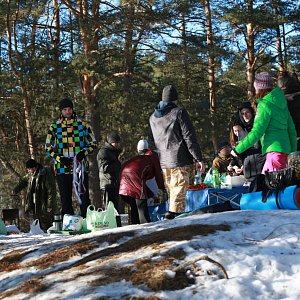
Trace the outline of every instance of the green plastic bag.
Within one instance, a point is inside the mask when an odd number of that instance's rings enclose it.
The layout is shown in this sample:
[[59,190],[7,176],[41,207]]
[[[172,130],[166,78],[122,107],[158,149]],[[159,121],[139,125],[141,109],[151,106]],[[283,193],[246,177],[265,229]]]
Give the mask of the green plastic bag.
[[223,173],[220,177],[220,182],[223,183],[225,182],[226,178],[226,173]]
[[214,186],[214,182],[212,172],[212,168],[210,168],[206,174],[206,175],[203,182],[208,185],[212,187]]
[[0,217],[0,235],[7,235],[7,229],[2,219]]
[[[212,172],[212,168],[210,168],[207,173],[205,177],[203,182],[206,184],[211,186],[212,187],[214,186],[214,182]],[[223,183],[225,182],[226,177],[226,173],[223,173],[220,177],[220,182]]]
[[108,205],[106,210],[102,211],[103,210],[96,210],[94,205],[90,205],[87,209],[86,218],[86,223],[87,229],[92,231],[93,232],[117,227],[116,216],[117,213],[114,207],[114,206],[113,202],[109,201]]

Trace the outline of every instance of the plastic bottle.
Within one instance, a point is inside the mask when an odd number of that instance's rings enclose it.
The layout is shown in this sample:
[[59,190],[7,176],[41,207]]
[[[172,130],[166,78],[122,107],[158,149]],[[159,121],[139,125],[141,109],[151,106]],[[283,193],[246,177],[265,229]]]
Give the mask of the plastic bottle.
[[220,188],[220,177],[219,173],[217,169],[215,169],[215,171],[214,169],[212,173],[213,177],[213,187],[216,188]]
[[194,185],[200,184],[202,180],[201,177],[201,171],[198,169],[196,174],[194,178]]

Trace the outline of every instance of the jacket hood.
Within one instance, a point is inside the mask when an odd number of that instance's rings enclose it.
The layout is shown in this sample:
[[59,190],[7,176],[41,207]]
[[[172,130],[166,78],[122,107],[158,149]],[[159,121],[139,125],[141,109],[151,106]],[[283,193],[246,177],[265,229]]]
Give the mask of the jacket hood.
[[269,93],[260,100],[258,101],[263,101],[261,100],[271,103],[280,109],[285,109],[287,104],[286,103],[286,99],[284,94],[282,90],[278,87],[276,87]]
[[[252,129],[255,115],[254,109],[252,107],[250,102],[245,102],[241,103],[238,109],[238,118],[242,128],[247,130],[248,132]],[[251,111],[252,115],[252,119],[248,122],[245,121],[241,113],[242,109],[246,109],[245,108],[249,109]]]
[[158,118],[160,118],[164,116],[168,113],[174,108],[178,106],[173,102],[160,101],[158,105],[156,107],[154,112],[154,116]]
[[119,155],[122,151],[122,149],[114,147],[114,146],[107,142],[105,142],[105,148],[111,150],[109,151],[113,151],[115,152]]

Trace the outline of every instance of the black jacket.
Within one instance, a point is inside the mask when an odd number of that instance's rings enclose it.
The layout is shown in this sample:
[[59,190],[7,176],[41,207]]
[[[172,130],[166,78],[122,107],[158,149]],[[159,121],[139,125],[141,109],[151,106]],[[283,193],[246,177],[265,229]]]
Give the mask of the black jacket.
[[288,107],[291,115],[294,122],[297,134],[297,151],[300,151],[300,91],[297,91],[299,92],[289,94],[285,94],[287,101]]
[[[17,185],[13,190],[13,194],[18,194],[22,190],[26,188],[26,196],[25,211],[27,212],[31,211],[34,213],[35,217],[39,217],[43,214],[47,214],[47,208],[52,208],[54,212],[57,206],[56,199],[56,187],[54,177],[54,173],[49,170],[38,163],[36,172],[33,176],[28,174],[21,178],[21,179]],[[34,199],[33,194],[35,194],[35,199],[36,203],[34,203]]]
[[195,131],[189,116],[186,110],[177,106],[175,103],[161,101],[154,112],[151,116],[149,122],[150,122],[149,131],[149,140],[150,144],[154,145],[158,152],[160,159],[161,168],[170,168],[181,167],[193,164],[194,161],[202,161],[202,155],[200,147],[197,140]]
[[100,149],[97,156],[98,165],[99,169],[100,187],[102,189],[110,188],[114,188],[118,189],[120,180],[119,179],[119,175],[121,167],[121,163],[118,158],[121,152],[121,150],[114,147],[110,144],[106,142],[104,148]]

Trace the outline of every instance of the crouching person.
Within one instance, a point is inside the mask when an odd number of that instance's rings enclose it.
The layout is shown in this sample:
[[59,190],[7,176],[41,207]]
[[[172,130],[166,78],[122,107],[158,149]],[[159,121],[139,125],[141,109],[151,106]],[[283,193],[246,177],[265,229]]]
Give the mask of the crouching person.
[[26,161],[27,174],[23,177],[20,180],[13,190],[13,194],[15,195],[22,191],[22,190],[26,188],[26,192],[25,213],[33,215],[33,219],[39,219],[42,228],[45,232],[52,224],[52,216],[55,211],[56,213],[56,187],[54,177],[51,171],[44,167],[32,159]]
[[145,139],[138,142],[138,155],[125,162],[121,167],[120,176],[120,184],[119,193],[122,200],[129,204],[131,211],[131,224],[140,224],[150,222],[150,217],[148,212],[147,199],[153,196],[153,194],[146,184],[146,181],[154,177],[159,189],[165,190],[162,172],[158,156],[150,150],[148,148],[148,143]]

